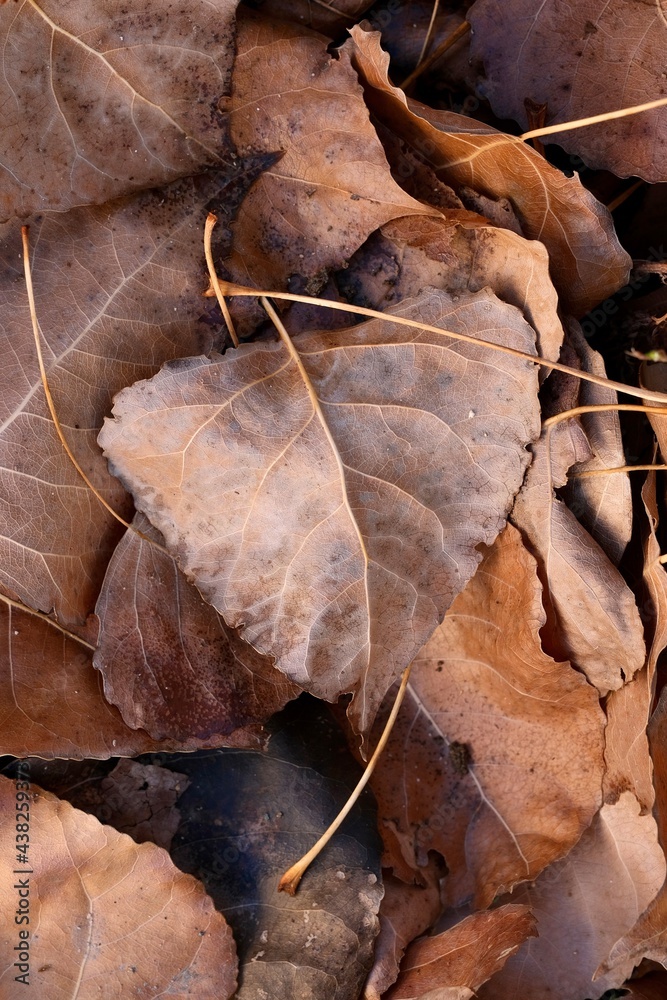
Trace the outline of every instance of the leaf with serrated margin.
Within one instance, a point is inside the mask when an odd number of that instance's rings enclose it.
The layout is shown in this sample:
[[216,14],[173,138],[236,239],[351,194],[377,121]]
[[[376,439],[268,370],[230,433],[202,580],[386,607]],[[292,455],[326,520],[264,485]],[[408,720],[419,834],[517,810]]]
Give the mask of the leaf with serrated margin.
[[539,432],[536,367],[523,360],[447,337],[448,329],[533,352],[534,332],[517,311],[486,290],[454,300],[443,291],[431,290],[397,308],[396,315],[443,327],[441,334],[376,320],[340,332],[301,334],[295,342],[306,376],[282,343],[251,343],[216,359],[190,358],[166,366],[157,376],[120,393],[99,438],[114,472],[132,491],[138,506],[162,532],[181,567],[203,594],[260,651],[274,655],[279,669],[316,696],[335,701],[343,691],[356,693],[350,714],[357,729],[366,731],[388,687],[407,666],[477,567],[479,542],[491,543],[502,528],[527,464],[526,446]]

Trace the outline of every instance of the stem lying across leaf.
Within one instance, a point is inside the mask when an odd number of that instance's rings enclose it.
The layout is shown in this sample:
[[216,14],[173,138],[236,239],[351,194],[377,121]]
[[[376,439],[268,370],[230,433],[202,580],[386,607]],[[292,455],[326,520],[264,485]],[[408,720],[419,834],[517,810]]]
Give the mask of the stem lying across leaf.
[[89,489],[104,508],[120,523],[127,529],[132,531],[156,548],[166,553],[166,548],[138,530],[114,510],[93,484],[76,459],[64,435],[54,404],[43,359],[38,321],[37,319],[29,258],[29,226],[22,226],[22,240],[25,278],[32,326],[41,379],[49,411],[58,437],[70,461]]
[[53,618],[46,614],[10,598],[6,595],[0,592],[0,600],[8,606],[21,612],[38,618],[57,630],[66,637],[95,652],[97,647],[88,642],[76,634],[67,629]]
[[645,400],[667,405],[667,393],[647,390],[611,380],[556,362],[550,361],[538,355],[534,355],[468,335],[443,329],[395,314],[386,314],[370,308],[288,292],[260,290],[220,280],[221,289],[224,295],[235,297],[267,297],[319,306],[389,322],[435,333],[441,336],[478,346],[484,346],[495,351],[513,356],[551,370],[557,370],[595,384]]
[[545,136],[625,117],[667,105],[667,98],[661,98],[652,101],[618,110],[584,118],[531,130],[521,134],[520,139],[525,140],[540,136]]
[[281,877],[278,886],[278,891],[283,891],[294,896],[303,875],[340,826],[356,802],[371,776],[379,758],[388,740],[395,722],[407,689],[411,668],[411,663],[403,673],[400,686],[390,714],[377,746],[360,779],[345,805],[325,832],[312,848]]
[[211,243],[212,232],[217,222],[217,218],[213,213],[209,213],[207,217],[205,225],[204,240],[205,256],[211,283],[220,307],[232,340],[235,347],[239,346],[238,339],[229,309],[223,295],[213,261]]
[[78,462],[71,449],[63,433],[51,393],[43,358],[39,328],[36,313],[29,257],[29,226],[21,226],[22,237],[24,268],[31,320],[42,385],[51,417],[58,437],[70,461],[89,489],[110,514],[125,527],[129,529],[131,525],[118,514],[98,491]]

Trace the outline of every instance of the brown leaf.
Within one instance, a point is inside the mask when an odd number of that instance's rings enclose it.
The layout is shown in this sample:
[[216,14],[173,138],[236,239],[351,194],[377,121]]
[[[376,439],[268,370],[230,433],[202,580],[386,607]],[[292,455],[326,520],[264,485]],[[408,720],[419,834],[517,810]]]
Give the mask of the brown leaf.
[[403,93],[389,83],[387,75],[388,57],[380,47],[378,34],[365,32],[357,26],[351,30],[353,40],[345,44],[365,83],[366,98],[373,113],[421,155],[443,180],[455,188],[466,185],[492,198],[507,197],[516,210],[527,238],[543,241],[549,252],[553,281],[568,309],[578,317],[619,288],[627,278],[630,260],[617,241],[609,213],[582,185],[577,177],[568,178],[547,163],[534,149],[475,120],[449,112],[435,111],[414,101],[407,101]]
[[[501,118],[514,118],[526,129],[530,128],[525,106],[526,98],[547,106],[547,126],[616,110],[653,100],[664,95],[664,52],[667,41],[667,20],[661,4],[633,4],[631,15],[622,0],[590,0],[566,6],[556,0],[544,0],[538,7],[530,0],[515,0],[510,4],[497,0],[476,0],[468,15],[472,28],[471,57],[484,63],[484,79],[480,81],[481,91]],[[663,108],[555,135],[552,140],[584,160],[591,167],[605,169],[622,177],[637,175],[654,182],[667,180],[664,163],[667,141]]]
[[105,700],[100,679],[92,664],[92,650],[73,636],[63,632],[57,624],[15,607],[0,598],[0,623],[4,639],[0,651],[0,752],[22,758],[27,756],[105,759],[112,756],[131,756],[157,750],[196,749],[203,746],[235,745],[256,746],[259,742],[258,735],[249,730],[241,730],[228,737],[214,737],[204,740],[188,739],[158,742],[141,729],[129,729],[117,709]]
[[539,442],[532,447],[534,457],[511,515],[512,522],[519,528],[537,561],[545,592],[549,623],[546,648],[552,655],[567,659],[584,672],[590,681],[604,694],[619,687],[642,667],[645,655],[642,625],[633,594],[617,569],[564,503],[554,497],[554,488],[565,484],[569,467],[590,457],[588,441],[581,426],[570,418],[545,429]]
[[373,0],[335,0],[335,3],[321,2],[314,3],[310,0],[261,0],[261,14],[264,19],[276,19],[286,21],[323,33],[335,38],[361,17],[364,11],[373,6]]
[[[537,433],[536,372],[530,364],[499,353],[490,361],[487,348],[450,341],[441,335],[375,320],[341,332],[301,335],[297,343],[307,380],[282,343],[249,343],[217,360],[191,358],[164,368],[158,376],[121,393],[99,439],[114,471],[133,491],[138,506],[162,532],[181,567],[204,595],[259,651],[276,656],[276,666],[302,687],[329,701],[354,690],[352,716],[359,731],[367,730],[388,687],[405,669],[478,565],[477,543],[494,541],[525,471],[526,445]],[[445,293],[433,290],[397,309],[398,314],[533,351],[533,331],[513,308],[501,304],[488,290],[453,301]]]
[[299,279],[313,293],[322,285],[328,268],[340,267],[375,228],[394,217],[435,212],[411,198],[393,181],[383,150],[370,120],[359,82],[345,51],[335,58],[327,53],[327,40],[296,26],[265,21],[245,10],[239,15],[238,53],[234,68],[231,133],[239,153],[283,151],[280,161],[260,178],[244,201],[234,225],[232,256],[226,264],[235,280],[265,289],[280,288]]
[[371,782],[379,803],[381,832],[390,851],[388,859],[405,879],[431,849],[443,854],[449,873],[443,887],[450,904],[458,905],[474,892],[477,906],[488,906],[497,894],[536,874],[575,845],[600,805],[603,718],[595,691],[566,663],[555,663],[541,651],[539,633],[544,617],[534,561],[524,548],[518,532],[509,525],[489,551],[477,572],[414,663],[406,701]]
[[[62,1000],[64,987],[82,1000],[101,994],[126,998],[165,995],[182,1000],[189,996],[231,998],[236,986],[236,952],[231,931],[198,882],[176,869],[166,852],[150,844],[136,845],[133,840],[36,788],[30,794],[30,865],[20,875],[0,881],[0,946],[5,956],[18,955],[19,968],[6,962],[0,981],[3,996],[11,1000],[23,995],[25,985],[14,978],[26,970],[19,967],[22,952],[13,950],[27,940],[29,947],[29,984],[42,1000]],[[0,851],[5,859],[14,857],[16,841],[16,785],[0,777]],[[22,896],[30,901],[29,923],[18,925],[13,919]],[[19,938],[21,930],[28,930],[30,938]],[[20,879],[31,895],[20,892]]]
[[[577,477],[576,473],[620,467],[626,465],[618,411],[611,410],[583,413],[579,418],[592,452],[592,457],[576,465],[562,495],[570,509],[614,563],[618,565],[632,535],[632,504],[629,474],[622,473]],[[606,378],[607,374],[602,356],[590,347],[576,321],[570,320],[568,324],[568,339],[580,359],[582,370]],[[618,403],[617,392],[581,379],[578,385],[578,400],[574,405],[585,406]]]
[[75,0],[66,4],[43,0],[19,5],[0,5],[0,40],[3,53],[3,71],[0,84],[0,133],[3,137],[0,195],[0,219],[51,209],[62,211],[81,205],[102,203],[119,195],[163,184],[232,158],[223,106],[228,97],[234,50],[234,19],[237,0],[189,0],[178,7],[165,5],[161,0],[144,0],[140,11],[110,1],[92,6],[85,0]]
[[548,274],[548,254],[539,242],[526,240],[507,230],[496,228],[469,213],[449,210],[444,219],[424,217],[405,217],[385,224],[351,260],[349,266],[337,277],[349,301],[383,310],[405,298],[417,295],[427,286],[440,287],[452,294],[478,291],[489,286],[501,300],[517,307],[535,330],[538,354],[556,361],[563,339],[563,330],[557,312],[557,295]]
[[656,475],[650,471],[642,489],[642,496],[647,522],[644,531],[644,569],[643,573],[644,593],[641,615],[647,630],[648,652],[646,665],[631,682],[608,696],[606,704],[608,723],[605,733],[605,765],[604,787],[605,801],[614,801],[619,792],[626,789],[634,791],[644,809],[651,809],[655,798],[652,780],[653,769],[649,751],[646,729],[654,701],[655,689],[655,675],[658,657],[667,645],[667,575],[663,566],[659,561],[660,547],[657,540],[658,512],[656,498]]
[[529,905],[537,915],[539,937],[526,943],[479,992],[480,1000],[548,1000],[561,996],[570,1000],[597,1000],[606,990],[619,986],[632,971],[633,962],[625,962],[611,974],[593,981],[595,970],[623,929],[629,928],[656,893],[664,878],[665,858],[657,842],[655,822],[651,816],[641,816],[638,802],[630,792],[624,792],[616,804],[603,806],[593,823],[567,857],[548,868],[533,885],[521,886],[511,895],[512,902]]
[[[630,969],[645,957],[664,964],[667,960],[667,884],[663,884],[656,898],[648,901],[647,907],[634,924],[614,945],[605,961],[600,964],[600,971],[608,978],[620,968],[627,976]],[[656,807],[660,839],[664,847],[667,842],[667,696],[664,687],[659,702],[651,718],[648,729],[650,748],[654,766],[654,780],[656,792]]]
[[386,872],[383,879],[385,893],[380,905],[380,932],[375,943],[374,962],[364,988],[363,1000],[380,1000],[385,992],[397,979],[401,959],[409,943],[428,929],[434,923],[442,908],[439,889],[440,868],[432,857],[428,869],[421,869],[420,874],[424,885],[408,885]]
[[[88,475],[114,509],[127,515],[129,501],[109,474],[96,444],[96,434],[115,391],[156,371],[165,360],[210,349],[215,338],[200,295],[205,286],[201,226],[205,206],[218,196],[228,196],[241,171],[182,181],[166,189],[98,207],[40,216],[31,223],[31,252],[37,311],[45,341],[45,362],[57,411],[70,446]],[[61,623],[83,622],[93,608],[109,556],[119,536],[119,527],[86,487],[68,459],[51,423],[40,381],[20,257],[20,232],[9,224],[0,230],[0,300],[2,365],[0,387],[0,498],[4,513],[0,543],[0,584],[26,604],[48,613],[54,608]]]
[[[172,838],[182,819],[175,803],[190,783],[186,776],[160,767],[122,758],[108,774],[98,780],[90,777],[57,791],[59,796],[77,808],[96,816],[100,821],[131,837],[137,843],[150,842],[166,850],[170,850]],[[30,771],[37,781],[44,782],[33,762]],[[50,784],[49,791],[56,791]]]
[[386,996],[386,1000],[417,1000],[429,995],[429,991],[439,988],[470,988],[474,991],[503,966],[505,962],[529,937],[536,936],[535,919],[528,907],[508,904],[492,911],[473,914],[451,928],[437,935],[416,941],[409,948],[402,963],[398,981]]
[[145,539],[152,538],[162,547],[163,539],[142,514],[135,517],[134,526],[144,537],[128,530],[111,558],[96,609],[101,629],[93,664],[103,674],[106,699],[118,707],[128,727],[146,729],[154,739],[206,740],[215,734],[227,736],[244,725],[265,721],[300,691],[272,666],[272,662],[238,637],[178,569],[170,554]]

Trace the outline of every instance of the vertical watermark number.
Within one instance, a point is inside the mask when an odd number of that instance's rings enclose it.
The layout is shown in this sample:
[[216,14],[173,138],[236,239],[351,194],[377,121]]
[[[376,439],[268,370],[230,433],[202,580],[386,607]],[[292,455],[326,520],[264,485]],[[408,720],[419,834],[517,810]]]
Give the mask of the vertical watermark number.
[[15,957],[13,965],[16,970],[15,981],[30,986],[30,877],[33,873],[31,864],[30,819],[30,763],[18,761],[15,782],[15,849],[12,869],[14,877],[14,889],[16,902],[14,921],[16,929],[16,942],[13,949]]

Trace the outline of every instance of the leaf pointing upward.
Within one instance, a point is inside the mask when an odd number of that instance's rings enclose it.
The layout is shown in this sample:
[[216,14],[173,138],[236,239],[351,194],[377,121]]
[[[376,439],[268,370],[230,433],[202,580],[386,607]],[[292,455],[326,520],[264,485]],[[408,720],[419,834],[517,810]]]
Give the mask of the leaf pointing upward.
[[[538,432],[536,369],[523,360],[452,340],[442,334],[372,320],[349,330],[301,335],[296,343],[304,371],[282,343],[251,343],[218,359],[192,358],[170,364],[155,377],[123,391],[116,397],[115,422],[107,421],[99,439],[116,474],[133,490],[137,504],[163,533],[184,570],[205,596],[258,650],[275,655],[277,666],[299,684],[328,701],[353,690],[353,723],[365,731],[387,689],[418,651],[477,567],[479,542],[491,543],[502,527],[527,463],[526,445]],[[534,333],[515,308],[501,304],[488,289],[455,302],[446,293],[432,290],[400,306],[400,314],[533,352]]]

